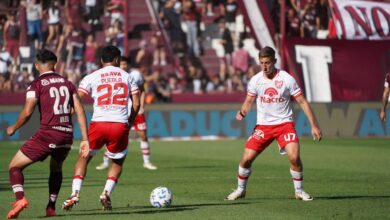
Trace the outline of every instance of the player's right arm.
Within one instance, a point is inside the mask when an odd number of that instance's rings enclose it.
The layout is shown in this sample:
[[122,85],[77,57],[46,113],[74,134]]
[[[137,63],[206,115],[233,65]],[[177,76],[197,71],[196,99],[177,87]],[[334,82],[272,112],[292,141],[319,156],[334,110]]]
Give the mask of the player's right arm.
[[15,124],[7,128],[7,135],[11,136],[21,127],[27,122],[33,113],[36,105],[37,105],[38,101],[38,99],[34,97],[29,97],[31,98],[26,98],[26,102],[23,109],[20,113],[18,118]]
[[236,113],[236,119],[240,121],[244,119],[247,114],[250,110],[252,105],[256,98],[256,96],[253,96],[248,94],[246,97],[246,98],[242,105],[240,110]]
[[75,112],[77,115],[77,119],[79,124],[82,137],[82,141],[80,143],[79,151],[79,155],[84,158],[86,158],[89,154],[89,145],[87,127],[87,122],[84,109],[79,96],[77,93],[74,93],[73,96],[74,104],[74,108]]
[[380,113],[380,117],[383,122],[387,121],[386,120],[386,109],[389,97],[390,89],[389,87],[385,87],[383,92],[382,105]]

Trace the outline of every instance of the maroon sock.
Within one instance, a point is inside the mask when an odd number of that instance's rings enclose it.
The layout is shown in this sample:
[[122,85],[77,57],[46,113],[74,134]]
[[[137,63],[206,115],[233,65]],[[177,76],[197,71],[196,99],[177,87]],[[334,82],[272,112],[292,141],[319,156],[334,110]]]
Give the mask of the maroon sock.
[[59,193],[62,183],[62,181],[63,177],[62,172],[51,172],[50,175],[48,185],[49,183],[49,201],[47,207],[51,207],[54,209],[55,209],[55,205],[57,197],[57,196]]
[[24,181],[24,177],[22,171],[22,169],[17,167],[13,167],[9,169],[9,180],[14,193],[16,197],[16,200],[19,200],[23,198],[24,196],[24,191],[23,187]]

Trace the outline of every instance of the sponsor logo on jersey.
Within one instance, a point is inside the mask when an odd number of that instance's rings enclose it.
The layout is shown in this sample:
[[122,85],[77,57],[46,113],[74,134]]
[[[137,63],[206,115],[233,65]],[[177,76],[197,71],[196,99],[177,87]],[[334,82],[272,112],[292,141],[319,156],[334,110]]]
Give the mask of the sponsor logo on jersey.
[[281,80],[275,80],[275,86],[277,89],[281,89],[283,85],[283,81]]
[[272,87],[270,87],[265,90],[264,95],[259,97],[261,102],[266,103],[280,103],[285,101],[286,100],[282,97],[279,97],[278,95],[278,91],[274,88]]
[[263,139],[264,139],[264,132],[261,130],[255,130],[252,135],[252,137],[258,140]]
[[50,83],[48,80],[44,79],[42,80],[41,81],[41,85],[44,86],[51,84]]

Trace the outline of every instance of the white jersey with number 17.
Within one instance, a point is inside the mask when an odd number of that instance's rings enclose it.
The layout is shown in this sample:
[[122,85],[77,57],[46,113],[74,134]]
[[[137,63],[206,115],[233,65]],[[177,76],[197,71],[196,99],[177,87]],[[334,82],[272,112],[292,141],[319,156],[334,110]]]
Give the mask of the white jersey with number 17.
[[89,95],[94,99],[93,110],[93,115],[91,121],[100,122],[116,122],[127,123],[129,114],[128,105],[131,94],[135,94],[139,92],[138,86],[130,75],[130,74],[118,67],[110,66],[106,66],[84,77],[79,86],[78,91]]
[[290,97],[299,97],[302,93],[300,88],[292,76],[286,72],[281,70],[277,70],[277,74],[271,79],[267,78],[262,71],[257,74],[250,79],[247,90],[247,95],[251,96],[256,97],[257,109],[257,125],[276,125],[284,123],[293,121],[292,114],[293,114],[291,104]]

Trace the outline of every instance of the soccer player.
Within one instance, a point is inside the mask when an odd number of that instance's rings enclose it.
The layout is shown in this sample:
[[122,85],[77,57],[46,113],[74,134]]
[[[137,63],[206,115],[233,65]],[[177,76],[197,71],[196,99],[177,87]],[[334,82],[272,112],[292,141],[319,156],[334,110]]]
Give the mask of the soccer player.
[[[71,210],[73,206],[79,202],[81,187],[87,172],[87,166],[89,162],[99,149],[106,145],[108,156],[112,161],[111,167],[108,171],[108,176],[102,193],[99,198],[104,210],[111,210],[112,208],[110,197],[122,172],[122,167],[128,151],[127,149],[129,129],[129,125],[133,122],[135,117],[139,110],[139,92],[137,86],[128,73],[118,67],[120,60],[120,50],[114,46],[107,46],[102,49],[101,63],[103,67],[86,76],[81,82],[78,89],[81,98],[89,94],[94,100],[93,107],[93,114],[88,132],[91,151],[87,158],[79,157],[75,167],[72,185],[72,194],[63,204],[63,210]],[[132,99],[132,106],[129,110],[128,105],[130,101],[130,95]],[[127,114],[130,109],[131,114]]]
[[89,152],[89,146],[87,134],[87,126],[85,113],[76,89],[71,82],[54,72],[57,59],[56,55],[52,52],[47,50],[42,50],[37,53],[35,65],[40,74],[38,78],[31,83],[26,92],[26,101],[23,109],[20,113],[16,123],[7,128],[7,135],[11,136],[28,121],[37,105],[40,113],[40,129],[28,140],[23,145],[10,162],[9,167],[9,177],[11,185],[17,201],[13,203],[12,208],[8,213],[7,218],[17,218],[21,211],[30,205],[24,194],[24,179],[23,170],[30,165],[38,161],[43,161],[50,155],[50,174],[48,183],[49,185],[49,199],[46,209],[46,217],[56,216],[55,206],[56,200],[62,184],[62,165],[70,150],[73,140],[73,136],[72,113],[75,112],[79,123],[82,137],[80,144],[79,153],[80,157],[85,158]]
[[387,121],[386,120],[386,109],[389,98],[390,88],[389,90],[390,84],[390,73],[387,73],[385,79],[384,89],[383,94],[382,103],[382,107],[380,113],[380,117],[383,122]]
[[292,116],[291,98],[295,99],[303,110],[309,120],[312,130],[311,132],[314,140],[321,140],[322,136],[321,131],[316,122],[310,106],[304,97],[300,88],[297,84],[293,77],[286,72],[275,68],[276,61],[274,48],[268,47],[264,47],[259,53],[259,60],[262,71],[251,78],[248,85],[246,98],[236,115],[236,119],[240,121],[243,120],[250,110],[253,102],[256,101],[257,107],[257,122],[253,132],[246,143],[243,155],[238,167],[238,184],[237,189],[227,196],[226,200],[234,200],[245,197],[248,179],[251,173],[251,166],[256,157],[271,144],[273,140],[277,140],[281,153],[286,154],[290,162],[290,171],[294,185],[296,199],[307,201],[314,199],[310,195],[303,190],[303,168],[300,156],[300,147]]
[[[140,93],[140,109],[132,125],[132,127],[137,133],[140,139],[140,148],[142,152],[143,156],[143,167],[150,170],[155,170],[158,168],[153,164],[151,163],[150,158],[150,150],[149,143],[147,135],[147,126],[144,113],[145,97],[144,80],[141,73],[137,69],[133,69],[130,73],[137,85],[139,89]],[[103,157],[103,161],[100,165],[95,168],[98,170],[103,170],[109,167],[109,159],[106,151]],[[129,67],[127,57],[121,57],[120,68],[127,71]],[[129,108],[131,108],[131,103],[129,103]]]

